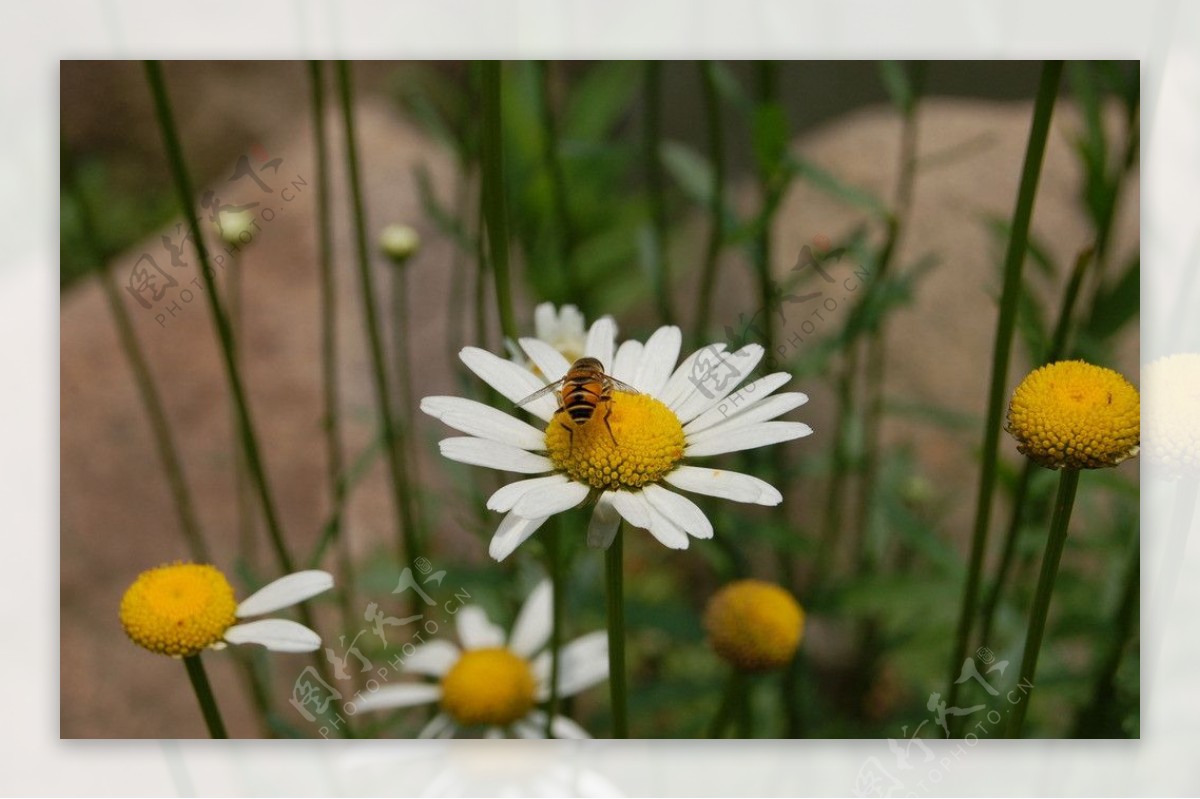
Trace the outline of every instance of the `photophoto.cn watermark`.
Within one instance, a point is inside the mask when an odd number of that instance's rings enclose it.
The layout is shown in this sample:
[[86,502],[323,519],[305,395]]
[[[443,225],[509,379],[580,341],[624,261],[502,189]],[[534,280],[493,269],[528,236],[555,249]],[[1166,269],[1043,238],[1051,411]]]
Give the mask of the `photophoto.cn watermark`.
[[[248,191],[253,193],[249,202],[228,202],[214,190],[206,191],[200,199],[200,207],[206,211],[204,216],[221,242],[222,251],[211,251],[211,276],[234,261],[242,248],[250,243],[264,228],[285,213],[287,206],[299,197],[309,185],[300,173],[290,178],[282,172],[283,158],[271,158],[264,148],[255,145],[251,152],[258,167],[252,166],[250,156],[244,154],[237,159],[234,170],[221,191],[241,195]],[[130,269],[125,285],[126,290],[142,311],[152,314],[159,326],[164,328],[184,312],[204,290],[204,281],[193,266],[188,248],[195,248],[192,234],[185,223],[177,223],[173,235],[161,235],[161,252],[143,252]],[[235,217],[245,220],[243,230],[227,232],[222,226]]]
[[[364,624],[347,642],[347,635],[339,636],[338,647],[324,647],[323,653],[331,668],[334,685],[326,681],[314,666],[307,666],[295,679],[289,702],[306,721],[317,725],[317,732],[322,738],[339,737],[348,717],[355,715],[354,703],[375,692],[395,678],[407,676],[403,670],[406,660],[414,654],[417,647],[433,639],[447,622],[464,607],[472,595],[461,587],[452,591],[443,585],[446,570],[434,570],[430,561],[423,557],[403,569],[391,594],[400,595],[412,590],[425,606],[424,611],[415,615],[400,617],[388,615],[376,602],[367,603],[362,616]],[[382,653],[371,650],[374,658],[367,658],[358,643],[365,635],[368,642],[375,643]],[[407,640],[402,644],[395,643],[392,638],[407,634]]]
[[[777,281],[771,281],[771,300],[747,319],[745,313],[740,313],[736,326],[724,325],[724,332],[727,339],[725,346],[711,344],[701,350],[693,361],[689,378],[696,390],[709,400],[721,399],[716,407],[719,413],[727,417],[752,400],[755,387],[753,383],[731,394],[729,389],[743,380],[750,368],[749,362],[740,362],[732,356],[748,343],[759,343],[765,348],[764,361],[769,370],[774,370],[817,333],[827,327],[833,318],[866,283],[871,273],[865,266],[838,269],[847,250],[843,247],[831,249],[828,237],[816,236],[812,247],[804,244],[789,274],[798,275],[811,268],[822,281],[812,290],[801,294]],[[774,341],[764,328],[771,313],[777,314],[778,324]],[[795,283],[800,278],[792,276],[787,283]]]
[[[1005,720],[1015,707],[1027,699],[1034,685],[1024,678],[1003,694],[988,679],[995,681],[1003,676],[1009,664],[1008,660],[998,660],[990,648],[980,647],[973,656],[965,659],[956,684],[974,681],[998,701],[993,708],[984,703],[962,708],[947,705],[938,692],[930,693],[926,706],[933,716],[920,722],[910,733],[908,724],[901,727],[901,738],[888,738],[887,743],[893,759],[890,768],[878,757],[872,756],[863,762],[854,780],[854,795],[861,797],[925,796],[952,771],[969,749],[977,745],[980,740],[1002,734]],[[950,717],[974,717],[962,724],[963,736],[953,749],[937,755],[921,737],[928,724],[943,734],[937,737],[950,738]]]

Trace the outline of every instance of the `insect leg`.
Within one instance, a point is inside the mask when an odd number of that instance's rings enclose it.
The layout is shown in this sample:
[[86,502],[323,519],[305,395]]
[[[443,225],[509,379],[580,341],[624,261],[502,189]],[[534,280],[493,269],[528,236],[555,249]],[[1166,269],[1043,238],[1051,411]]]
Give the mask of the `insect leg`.
[[574,431],[573,427],[564,422],[560,422],[561,426],[568,431],[569,439],[569,448],[568,455],[570,456],[573,452],[573,439]]
[[612,413],[612,407],[610,399],[604,399],[606,406],[606,412],[603,420],[606,428],[609,433],[614,445],[615,446],[619,446],[611,429],[609,418]]

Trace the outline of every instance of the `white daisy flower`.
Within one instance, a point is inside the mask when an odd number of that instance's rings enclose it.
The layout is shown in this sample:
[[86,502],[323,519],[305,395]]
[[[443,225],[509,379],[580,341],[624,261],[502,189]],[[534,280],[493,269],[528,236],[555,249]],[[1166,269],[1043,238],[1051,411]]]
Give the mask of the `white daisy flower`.
[[[591,547],[608,548],[622,519],[649,532],[670,549],[686,549],[690,536],[705,539],[714,535],[711,523],[696,504],[673,489],[769,506],[782,502],[781,492],[763,480],[749,475],[690,464],[693,459],[764,446],[811,435],[808,424],[772,420],[808,401],[802,392],[772,394],[791,378],[786,372],[773,373],[735,391],[763,358],[763,347],[751,343],[729,354],[723,344],[708,345],[677,363],[681,345],[681,331],[675,326],[660,327],[646,342],[626,341],[614,352],[615,326],[608,318],[598,320],[588,332],[583,355],[599,359],[605,373],[639,392],[612,390],[609,402],[600,404],[587,422],[576,426],[559,408],[553,393],[521,406],[547,424],[542,430],[502,411],[469,399],[444,396],[425,397],[420,409],[467,436],[441,440],[440,452],[451,460],[536,476],[506,485],[492,495],[486,506],[505,514],[488,548],[493,559],[504,560],[551,516],[593,499],[597,502],[586,537]],[[560,351],[538,339],[522,339],[520,345],[542,376],[476,347],[463,348],[459,358],[479,377],[514,404],[564,377],[572,363]]]
[[285,619],[238,620],[264,615],[302,602],[333,587],[333,577],[326,572],[316,570],[302,571],[279,578],[239,603],[235,602],[233,589],[220,571],[209,564],[175,563],[142,572],[124,594],[120,608],[120,619],[127,634],[133,642],[153,652],[176,657],[190,657],[208,648],[221,649],[227,644],[259,644],[275,652],[308,652],[317,650],[322,643],[318,634],[301,624]]
[[[438,683],[399,683],[382,687],[372,693],[362,694],[353,702],[354,712],[414,706],[438,702],[442,710],[418,733],[420,738],[448,738],[464,728],[482,728],[486,737],[504,737],[508,734],[523,738],[544,738],[547,716],[535,706],[549,698],[552,654],[545,648],[552,631],[552,590],[550,580],[543,580],[530,594],[520,611],[507,641],[502,630],[491,622],[482,607],[465,606],[455,615],[459,645],[440,639],[420,645],[404,659],[403,671],[437,678]],[[558,696],[571,696],[608,678],[608,644],[604,630],[582,636],[560,650]],[[565,716],[554,716],[550,729],[556,738],[590,738],[578,724]]]
[[[564,305],[557,309],[553,303],[545,302],[536,307],[534,315],[535,338],[548,344],[562,354],[568,362],[573,362],[584,355],[589,332],[585,325],[585,318],[575,305]],[[537,371],[537,366],[514,342],[506,340],[505,344],[515,362],[525,365],[532,370]],[[604,317],[611,323],[611,317]]]

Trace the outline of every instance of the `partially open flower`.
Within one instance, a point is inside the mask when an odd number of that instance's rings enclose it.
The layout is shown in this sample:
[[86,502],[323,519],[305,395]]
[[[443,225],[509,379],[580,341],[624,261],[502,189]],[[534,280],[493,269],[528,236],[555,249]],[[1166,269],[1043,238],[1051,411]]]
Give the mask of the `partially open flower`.
[[711,647],[723,659],[739,670],[751,672],[769,670],[785,665],[792,659],[802,639],[804,624],[804,612],[793,596],[778,585],[758,580],[746,579],[727,584],[710,599],[704,614],[704,623]]
[[229,209],[220,211],[218,215],[218,231],[221,238],[228,245],[239,246],[248,244],[252,241],[255,215],[247,210],[237,210]]
[[420,237],[416,230],[406,225],[400,224],[392,224],[385,227],[380,236],[379,245],[384,254],[396,265],[402,265],[420,249]]
[[1015,390],[1009,407],[1007,430],[1017,439],[1019,451],[1046,468],[1091,469],[1115,466],[1138,453],[1140,432],[1140,402],[1137,390],[1117,372],[1080,361],[1064,361],[1044,366],[1030,373]]
[[264,587],[239,604],[235,601],[232,587],[220,570],[208,564],[176,563],[144,571],[126,591],[120,606],[120,620],[127,634],[133,642],[153,652],[179,658],[193,656],[208,648],[221,649],[227,644],[258,643],[273,651],[296,652],[314,651],[320,647],[320,639],[315,632],[295,622],[279,619],[235,623],[239,619],[265,614],[303,601],[332,587],[333,577],[324,571],[304,571],[285,576]]

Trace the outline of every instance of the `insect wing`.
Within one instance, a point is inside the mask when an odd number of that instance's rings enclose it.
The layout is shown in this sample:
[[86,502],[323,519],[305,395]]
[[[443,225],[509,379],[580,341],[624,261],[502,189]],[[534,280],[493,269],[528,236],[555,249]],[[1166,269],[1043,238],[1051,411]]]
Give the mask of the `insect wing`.
[[556,391],[564,385],[564,379],[560,379],[541,388],[515,403],[518,408],[548,395],[552,392]]
[[611,389],[625,393],[634,394],[640,394],[641,392],[629,385],[615,378],[605,374],[602,379]]

